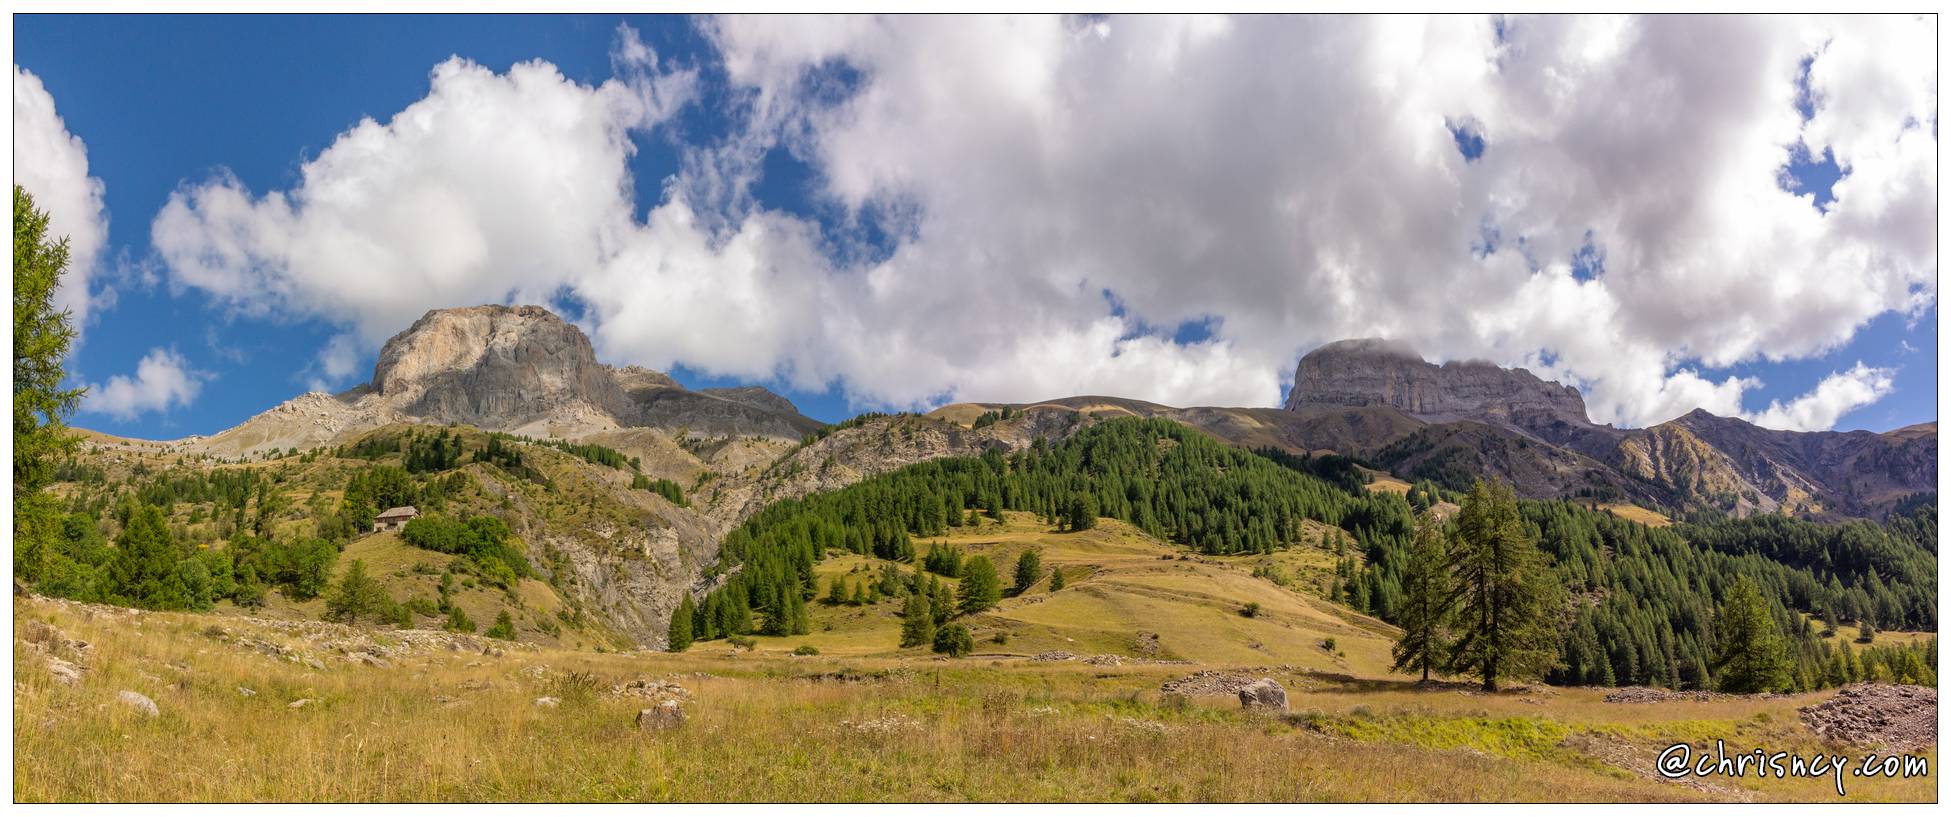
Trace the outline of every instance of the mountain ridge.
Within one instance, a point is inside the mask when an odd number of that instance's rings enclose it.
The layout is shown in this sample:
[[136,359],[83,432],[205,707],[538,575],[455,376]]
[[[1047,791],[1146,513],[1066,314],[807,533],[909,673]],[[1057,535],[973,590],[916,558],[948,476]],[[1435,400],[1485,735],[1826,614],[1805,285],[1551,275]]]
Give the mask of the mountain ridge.
[[[928,414],[968,429],[987,411],[1170,418],[1242,447],[1347,455],[1406,480],[1429,479],[1455,487],[1481,475],[1510,480],[1524,495],[1631,502],[1679,511],[1709,509],[1741,515],[1779,511],[1812,516],[1880,516],[1912,493],[1935,492],[1936,423],[1921,423],[1888,432],[1785,432],[1699,410],[1639,430],[1592,423],[1577,388],[1479,360],[1429,363],[1405,343],[1363,337],[1325,344],[1300,358],[1289,397],[1281,408],[1179,407],[1108,395],[1081,395],[1024,403],[958,402]],[[789,445],[829,427],[799,413],[788,399],[756,386],[689,390],[662,372],[601,364],[583,332],[543,307],[489,305],[430,311],[384,344],[370,382],[333,395],[305,393],[218,434],[176,441],[195,452],[231,457],[328,444],[393,422],[456,423],[538,437],[603,440],[659,455],[672,446],[630,433],[645,429],[674,440],[755,437]],[[824,488],[902,463],[1064,434],[1065,425],[1040,420],[1021,433],[998,427],[973,437],[949,435],[926,445],[903,444],[862,457],[872,465],[809,481]],[[692,462],[677,476],[695,476],[704,466]]]

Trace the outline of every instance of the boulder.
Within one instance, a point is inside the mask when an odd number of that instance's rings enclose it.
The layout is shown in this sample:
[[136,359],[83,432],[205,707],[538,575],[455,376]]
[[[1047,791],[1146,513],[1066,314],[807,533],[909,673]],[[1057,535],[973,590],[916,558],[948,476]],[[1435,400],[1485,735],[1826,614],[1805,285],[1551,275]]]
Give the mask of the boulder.
[[160,713],[156,704],[148,697],[140,693],[128,690],[123,690],[118,693],[117,697],[118,701],[151,718],[158,717]]
[[1241,688],[1238,693],[1242,706],[1247,709],[1266,709],[1285,712],[1288,708],[1287,691],[1271,678],[1263,678]]
[[46,665],[49,673],[56,681],[65,685],[72,686],[79,682],[83,673],[78,665],[60,658],[49,655],[46,660]]
[[560,698],[551,696],[543,696],[535,699],[534,704],[539,707],[550,708],[555,708],[559,706],[560,702]]
[[641,730],[663,730],[677,728],[684,723],[685,717],[681,704],[675,700],[665,700],[652,707],[640,710],[636,719],[636,725]]

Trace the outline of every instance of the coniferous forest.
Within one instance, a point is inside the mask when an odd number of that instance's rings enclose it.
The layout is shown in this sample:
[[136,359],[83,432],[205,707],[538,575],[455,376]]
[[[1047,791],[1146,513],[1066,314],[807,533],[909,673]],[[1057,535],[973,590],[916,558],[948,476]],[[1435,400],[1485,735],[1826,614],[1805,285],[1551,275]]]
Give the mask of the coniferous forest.
[[[1468,499],[1426,482],[1401,496],[1359,488],[1347,462],[1233,448],[1170,420],[1120,419],[1094,425],[1055,445],[1039,442],[1025,451],[926,461],[834,492],[773,504],[725,537],[720,570],[731,575],[698,606],[690,634],[701,640],[752,631],[754,610],[762,622],[804,623],[793,607],[816,595],[811,566],[829,551],[847,551],[900,562],[923,562],[914,542],[962,525],[971,514],[999,517],[1003,510],[1033,512],[1058,530],[1077,525],[1075,511],[1088,507],[1171,542],[1210,554],[1264,553],[1304,544],[1345,550],[1330,597],[1396,624],[1414,609],[1404,586],[1419,570],[1413,539],[1419,512],[1443,501]],[[1806,690],[1869,678],[1934,683],[1935,644],[1835,646],[1823,633],[1868,624],[1871,628],[1933,630],[1935,626],[1935,501],[1920,498],[1887,523],[1822,524],[1773,515],[1741,519],[1699,516],[1669,528],[1649,527],[1575,501],[1516,500],[1511,535],[1532,542],[1548,563],[1558,597],[1540,613],[1552,644],[1533,675],[1567,685],[1645,685],[1697,690],[1716,688],[1728,645],[1721,643],[1723,606],[1739,582],[1755,587],[1784,669],[1775,687]],[[1304,536],[1302,519],[1337,528],[1336,542]],[[1452,529],[1435,551],[1451,559],[1460,541]]]

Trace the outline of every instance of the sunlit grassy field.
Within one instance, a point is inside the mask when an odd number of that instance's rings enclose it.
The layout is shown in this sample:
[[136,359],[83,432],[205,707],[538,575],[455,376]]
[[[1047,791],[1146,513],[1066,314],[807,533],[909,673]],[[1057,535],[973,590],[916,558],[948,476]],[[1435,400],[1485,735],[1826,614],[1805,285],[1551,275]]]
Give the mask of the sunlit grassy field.
[[[1040,547],[1046,575],[1031,591],[973,619],[978,654],[955,660],[898,648],[898,601],[858,606],[811,603],[812,633],[735,648],[724,641],[700,642],[685,653],[618,653],[216,615],[147,613],[29,598],[15,599],[15,798],[24,801],[613,801],[963,801],[1836,801],[1831,780],[1717,779],[1686,784],[1663,781],[1651,769],[1658,751],[1677,741],[1808,753],[1824,748],[1795,712],[1827,695],[1608,705],[1603,690],[1524,687],[1489,696],[1460,683],[1424,687],[1387,672],[1389,628],[1251,573],[1260,557],[1194,558],[1107,519],[1096,531],[1058,534],[1016,514],[955,533],[950,542],[995,559],[1006,580],[1021,549]],[[1291,694],[1287,716],[1244,710],[1232,695],[1167,696],[1160,684],[1208,668],[1279,680]],[[634,717],[649,701],[611,693],[631,679],[672,680],[687,689],[686,722],[674,730],[639,730]],[[1848,801],[1934,800],[1935,779],[1850,779]],[[77,684],[61,684],[45,666],[49,627],[87,648],[51,648],[84,668]],[[852,556],[823,561],[819,572],[868,579],[878,563]],[[1154,662],[1035,661],[1028,656],[1053,651],[1155,658]],[[153,698],[160,714],[152,718],[116,700],[123,689]],[[1299,549],[1278,555],[1290,568],[1332,556]],[[380,540],[368,545],[375,565],[406,559]],[[1050,594],[1047,572],[1063,567],[1068,585]],[[384,667],[357,660],[355,651],[380,653]]]

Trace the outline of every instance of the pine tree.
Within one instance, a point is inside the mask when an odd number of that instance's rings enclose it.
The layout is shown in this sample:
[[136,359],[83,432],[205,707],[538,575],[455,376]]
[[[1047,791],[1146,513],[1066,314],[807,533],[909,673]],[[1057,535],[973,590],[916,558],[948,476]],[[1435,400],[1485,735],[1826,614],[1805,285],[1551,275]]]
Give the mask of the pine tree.
[[1724,600],[1716,623],[1722,646],[1713,666],[1719,677],[1719,687],[1722,692],[1747,693],[1782,690],[1790,684],[1790,678],[1782,639],[1766,603],[1751,580],[1744,575],[1738,578]]
[[985,556],[974,556],[964,563],[962,579],[958,589],[958,611],[964,615],[973,615],[993,607],[1001,598],[1000,580],[992,563]]
[[1426,512],[1418,521],[1408,558],[1407,571],[1401,580],[1404,597],[1398,618],[1403,632],[1393,651],[1394,671],[1419,670],[1424,681],[1429,681],[1432,670],[1443,665],[1448,648],[1448,616],[1452,593],[1448,562],[1441,522]]
[[116,540],[116,551],[107,571],[109,598],[116,603],[152,609],[183,609],[189,606],[190,596],[178,565],[186,556],[170,531],[162,510],[146,503],[134,508]]
[[961,657],[973,651],[973,636],[963,624],[956,623],[948,625],[937,630],[933,643],[933,651],[952,657]]
[[1062,568],[1059,566],[1053,568],[1050,579],[1050,592],[1054,593],[1064,588],[1065,584],[1065,576]]
[[24,581],[36,584],[57,558],[59,510],[44,490],[52,481],[58,460],[74,451],[80,439],[66,431],[65,418],[75,410],[84,390],[60,388],[66,374],[63,365],[76,333],[67,310],[57,311],[52,302],[69,259],[68,238],[48,236],[49,216],[36,208],[31,196],[18,185],[14,186],[14,356],[13,381],[14,395],[13,474],[15,574]]
[[1089,530],[1095,526],[1099,511],[1095,496],[1089,493],[1080,492],[1072,496],[1068,511],[1068,530],[1077,531]]
[[1554,621],[1563,591],[1546,558],[1526,532],[1510,485],[1478,481],[1457,514],[1457,529],[1449,560],[1456,585],[1456,640],[1446,667],[1452,672],[1479,674],[1485,691],[1495,691],[1500,677],[1534,677],[1552,666],[1557,657],[1559,640]]
[[672,652],[686,651],[693,641],[693,627],[696,614],[696,607],[690,595],[686,593],[671,618],[668,631],[668,649]]
[[954,614],[955,605],[947,584],[931,578],[930,597],[930,607],[933,619],[938,628],[943,624]]
[[1012,591],[1012,595],[1020,595],[1028,590],[1040,577],[1041,573],[1039,552],[1034,548],[1022,552],[1017,561],[1015,569],[1015,581]]
[[798,588],[795,583],[794,587],[790,588],[788,592],[788,633],[794,635],[802,635],[810,632],[810,622],[806,607],[805,596]]
[[903,621],[901,633],[900,646],[905,648],[932,644],[935,631],[935,624],[930,602],[924,595],[917,593],[909,597],[903,609]]
[[389,613],[392,602],[378,581],[368,574],[363,560],[354,559],[348,565],[335,591],[327,601],[327,619],[353,624],[361,618],[379,618]]

